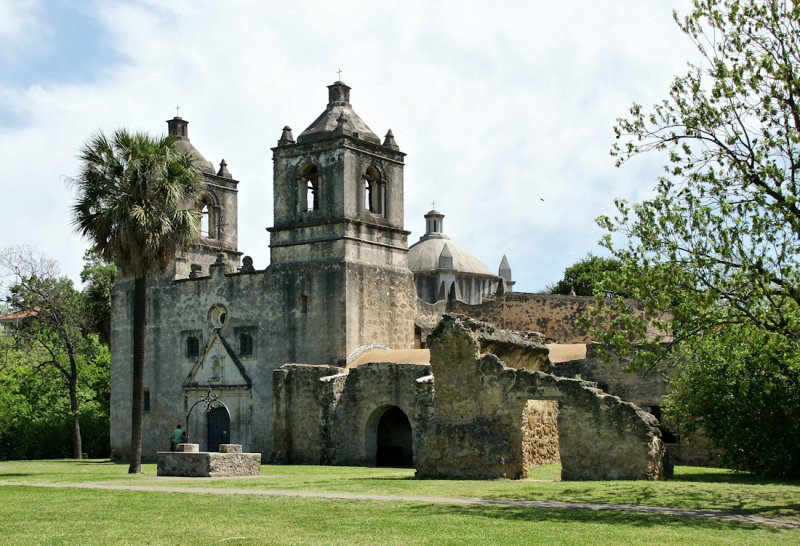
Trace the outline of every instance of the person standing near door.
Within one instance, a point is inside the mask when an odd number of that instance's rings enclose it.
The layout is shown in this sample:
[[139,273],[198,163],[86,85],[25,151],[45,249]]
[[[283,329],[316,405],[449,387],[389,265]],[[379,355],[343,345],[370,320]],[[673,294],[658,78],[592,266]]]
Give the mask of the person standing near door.
[[171,440],[171,446],[170,450],[174,452],[176,450],[176,446],[183,441],[184,437],[184,432],[182,429],[182,425],[178,424],[176,428],[173,432]]

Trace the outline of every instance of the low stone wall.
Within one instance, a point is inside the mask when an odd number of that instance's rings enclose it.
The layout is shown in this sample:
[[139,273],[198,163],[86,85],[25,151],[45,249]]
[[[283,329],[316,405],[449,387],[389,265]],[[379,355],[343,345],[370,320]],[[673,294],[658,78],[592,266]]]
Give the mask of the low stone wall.
[[[491,478],[503,477],[517,479],[527,477],[527,466],[537,460],[554,460],[554,402],[558,404],[556,423],[559,455],[562,465],[562,480],[656,479],[662,475],[664,452],[656,419],[636,406],[602,392],[595,384],[576,379],[560,378],[535,369],[543,351],[546,356],[547,348],[532,339],[523,340],[514,352],[517,369],[506,366],[495,354],[482,354],[481,347],[502,347],[509,334],[462,316],[445,316],[430,336],[431,364],[436,400],[433,417],[421,435],[417,463],[418,477]],[[522,349],[528,349],[532,364],[525,366]],[[533,431],[538,428],[542,431],[542,446],[537,446],[540,437]]]
[[157,476],[208,477],[260,476],[261,453],[242,453],[241,445],[235,444],[220,444],[220,452],[198,452],[199,444],[178,444],[179,452],[157,452]]

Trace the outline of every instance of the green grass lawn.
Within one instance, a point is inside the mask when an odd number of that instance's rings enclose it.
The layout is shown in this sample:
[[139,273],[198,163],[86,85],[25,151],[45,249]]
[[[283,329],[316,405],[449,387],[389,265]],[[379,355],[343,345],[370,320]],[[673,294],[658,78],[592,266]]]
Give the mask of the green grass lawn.
[[[210,543],[291,544],[311,543],[370,544],[465,543],[471,544],[576,543],[696,543],[759,544],[800,543],[800,531],[693,518],[619,512],[525,508],[501,506],[434,504],[419,502],[332,500],[307,498],[41,488],[3,485],[0,489],[0,544]],[[127,466],[101,461],[0,461],[0,482],[53,483],[108,481],[176,486],[292,490],[420,496],[450,496],[636,504],[707,509],[800,520],[800,483],[768,482],[722,470],[677,468],[675,480],[656,482],[557,482],[558,466],[533,469],[532,478],[551,481],[413,480],[413,470],[314,466],[262,466],[262,478],[164,481],[155,478],[155,465],[144,465],[144,476],[128,476]]]

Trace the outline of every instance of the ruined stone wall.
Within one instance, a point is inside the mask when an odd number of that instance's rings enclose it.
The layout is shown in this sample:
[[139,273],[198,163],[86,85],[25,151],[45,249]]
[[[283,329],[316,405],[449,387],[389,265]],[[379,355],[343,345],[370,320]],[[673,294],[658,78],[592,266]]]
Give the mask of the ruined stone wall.
[[412,431],[412,453],[416,454],[417,435],[429,417],[433,400],[432,384],[418,380],[430,374],[429,365],[386,363],[361,364],[350,370],[343,382],[341,392],[335,402],[328,443],[331,449],[330,460],[334,464],[357,465],[374,465],[376,461],[376,439],[378,423],[385,412],[392,407],[398,407],[408,417]]
[[[523,365],[519,350],[506,352],[517,357],[517,369],[506,366],[495,354],[483,353],[483,347],[503,347],[509,333],[497,331],[489,325],[466,318],[446,315],[430,337],[431,365],[436,396],[434,414],[421,437],[417,463],[419,477],[492,478],[496,477],[521,478],[527,476],[527,466],[534,457],[524,441],[531,436],[531,401],[558,401],[558,445],[563,479],[654,479],[660,477],[663,467],[663,451],[656,419],[634,405],[602,392],[591,383],[575,379],[561,378],[536,370],[536,364]],[[530,350],[532,361],[538,361],[547,348],[531,339],[517,344]],[[552,411],[549,419],[539,418],[543,429],[552,430]],[[553,453],[552,431],[542,453]]]
[[348,369],[326,366],[313,366],[288,364],[273,372],[274,432],[275,460],[288,463],[359,465],[374,465],[376,461],[376,437],[378,424],[386,409],[397,406],[408,418],[411,425],[414,451],[417,435],[430,415],[433,399],[432,383],[423,379],[431,372],[429,365],[386,363],[371,363]]
[[591,341],[591,337],[587,331],[574,324],[592,303],[593,299],[588,297],[520,293],[506,293],[505,295],[486,298],[480,305],[469,305],[457,301],[451,302],[447,310],[452,313],[461,313],[478,320],[492,324],[500,328],[519,331],[535,331],[544,334],[547,340],[562,343],[578,343]]
[[344,370],[333,366],[315,366],[296,364],[287,364],[273,372],[273,451],[272,458],[275,462],[321,464],[324,458],[325,434],[325,421],[322,411],[325,406],[323,392],[325,385],[320,379],[337,374]]
[[597,344],[586,344],[586,359],[571,361],[553,364],[555,368],[554,375],[577,378],[597,383],[599,388],[610,394],[614,395],[643,407],[661,404],[661,400],[667,391],[667,381],[661,374],[642,371],[638,372],[626,372],[624,367],[630,363],[630,359],[622,360],[612,354],[610,360],[604,360],[600,355],[601,346]]
[[[635,404],[650,413],[658,413],[657,408],[663,404],[663,398],[667,393],[668,377],[658,372],[625,372],[624,369],[631,359],[622,360],[612,354],[609,360],[604,360],[600,355],[601,346],[597,344],[588,344],[585,359],[556,363],[554,374],[559,376],[577,378],[597,383],[598,387],[608,393]],[[667,444],[671,464],[715,467],[720,465],[719,457],[706,438],[698,434],[687,443],[687,439],[680,439],[676,442]]]
[[563,379],[558,381],[558,387],[562,394],[558,421],[559,431],[559,446],[562,469],[562,480],[656,479],[662,476],[665,453],[656,419],[651,415],[635,405],[603,392],[580,380]]

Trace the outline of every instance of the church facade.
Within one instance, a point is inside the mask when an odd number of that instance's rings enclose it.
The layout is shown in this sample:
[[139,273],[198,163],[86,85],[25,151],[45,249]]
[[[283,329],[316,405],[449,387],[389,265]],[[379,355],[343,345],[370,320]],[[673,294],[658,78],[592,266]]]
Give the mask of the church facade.
[[[204,215],[202,236],[185,255],[179,256],[169,274],[148,284],[143,457],[150,458],[165,447],[169,431],[184,420],[192,405],[212,386],[225,404],[207,414],[194,410],[188,421],[188,437],[205,449],[231,440],[268,456],[272,448],[272,372],[285,363],[340,364],[361,348],[374,345],[403,349],[414,347],[415,292],[412,274],[407,265],[407,233],[403,227],[403,155],[389,131],[382,142],[349,106],[349,87],[338,81],[329,87],[329,102],[324,112],[296,140],[287,126],[274,150],[274,223],[270,230],[271,264],[264,270],[255,270],[247,256],[240,267],[236,243],[236,183],[222,164],[217,174],[190,143],[186,122],[177,118],[167,122],[180,147],[196,155],[205,175],[206,193],[199,207]],[[128,456],[131,380],[130,373],[132,281],[119,281],[112,296],[112,387],[111,446],[114,459]]]
[[[557,461],[595,448],[588,444],[568,451],[558,436],[575,438],[575,422],[587,427],[609,396],[597,386],[637,403],[636,407],[615,397],[614,408],[637,433],[636,449],[644,448],[637,476],[659,475],[661,440],[653,418],[665,389],[662,381],[622,375],[619,364],[605,364],[586,345],[591,339],[573,324],[589,303],[587,298],[507,292],[513,284],[507,258],[503,258],[497,275],[444,234],[442,213],[432,209],[426,216],[426,234],[410,249],[404,223],[404,158],[390,129],[381,140],[351,108],[349,86],[338,81],[328,87],[328,106],[296,139],[286,126],[273,152],[273,224],[270,228],[270,264],[260,271],[238,250],[237,185],[224,160],[216,170],[189,141],[188,122],[177,117],[167,123],[179,149],[193,154],[204,175],[205,192],[197,206],[202,215],[201,235],[188,251],[176,257],[172,270],[148,283],[143,459],[150,460],[169,447],[169,434],[178,422],[187,428],[188,441],[212,452],[222,443],[236,443],[270,461],[374,465],[382,460],[425,467],[432,476],[449,465],[443,445],[461,439],[467,417],[489,431],[482,441],[469,440],[480,457],[510,422],[508,452],[497,456],[497,476],[522,477],[528,464]],[[475,408],[471,417],[459,409],[443,413],[445,392],[457,404],[481,397],[461,395],[457,388],[481,391],[485,368],[465,379],[448,352],[440,350],[435,364],[426,343],[447,311],[482,319],[488,326],[456,321],[452,325],[476,347],[507,347],[496,339],[493,327],[539,332],[536,344],[525,341],[505,353],[514,357],[494,366],[491,378],[527,386],[510,406],[497,397],[486,408],[516,408],[503,420],[486,429],[484,411],[497,415],[497,409]],[[130,450],[131,368],[133,282],[122,279],[112,292],[111,459],[127,459]],[[624,445],[628,440],[614,435],[618,426],[608,426],[608,445]],[[535,345],[532,360],[526,364],[517,354],[528,350]],[[618,476],[612,459],[607,473],[592,476]],[[558,397],[582,402],[565,407]],[[435,388],[432,368],[441,374]]]

